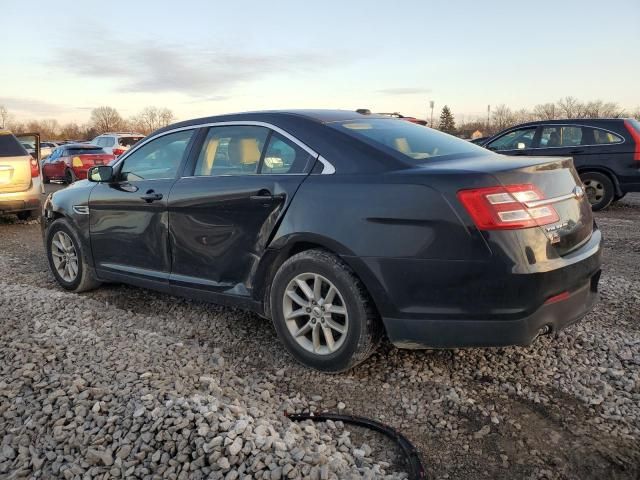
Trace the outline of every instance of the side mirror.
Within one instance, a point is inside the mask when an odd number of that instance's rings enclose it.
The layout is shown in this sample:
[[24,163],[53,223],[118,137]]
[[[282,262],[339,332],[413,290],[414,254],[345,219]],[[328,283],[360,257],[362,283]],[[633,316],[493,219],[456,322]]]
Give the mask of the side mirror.
[[526,148],[526,144],[523,142],[518,142],[517,145],[517,149],[522,150]]
[[114,175],[112,166],[104,165],[100,166],[95,166],[88,169],[87,175],[87,179],[92,182],[112,182]]

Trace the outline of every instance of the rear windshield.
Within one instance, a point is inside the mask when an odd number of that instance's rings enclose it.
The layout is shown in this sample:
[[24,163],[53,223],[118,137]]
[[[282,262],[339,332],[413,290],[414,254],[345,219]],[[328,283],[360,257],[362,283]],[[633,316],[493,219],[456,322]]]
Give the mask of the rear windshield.
[[469,154],[487,154],[486,150],[469,142],[435,130],[403,120],[399,120],[391,119],[362,119],[332,123],[329,125],[375,146],[383,146],[395,150],[416,163],[423,163],[429,160],[450,155]]
[[5,132],[0,131],[0,157],[26,156],[28,153],[25,149],[15,137],[10,133],[5,131]]
[[119,145],[122,146],[129,147],[133,145],[143,138],[145,137],[137,136],[135,137],[119,137],[118,140]]
[[66,155],[76,155],[97,154],[104,154],[107,152],[102,148],[98,147],[94,147],[92,148],[71,148],[67,149],[67,151]]

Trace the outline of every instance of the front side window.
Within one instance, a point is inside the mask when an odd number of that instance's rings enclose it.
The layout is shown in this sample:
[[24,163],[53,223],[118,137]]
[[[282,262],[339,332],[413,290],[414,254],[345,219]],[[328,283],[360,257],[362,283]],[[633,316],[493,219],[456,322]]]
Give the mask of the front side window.
[[489,149],[498,151],[505,150],[519,150],[531,148],[536,129],[536,127],[527,128],[519,129],[510,132],[495,140],[487,145]]
[[593,131],[594,140],[595,144],[611,144],[620,143],[624,140],[617,135],[607,131],[599,129],[594,128]]
[[267,128],[254,126],[224,126],[210,128],[205,139],[197,161],[194,173],[195,176],[243,175],[256,174],[269,131]]
[[122,180],[129,181],[175,178],[194,130],[186,130],[161,136],[140,147],[124,159],[120,175]]
[[386,119],[362,119],[329,123],[328,125],[367,143],[372,143],[376,146],[381,145],[394,150],[402,154],[408,159],[415,163],[422,163],[431,159],[448,155],[471,154],[487,154],[482,148],[471,143],[432,129],[403,120],[390,118]]
[[568,147],[581,145],[583,133],[581,127],[575,126],[552,126],[543,128],[539,144],[540,148]]
[[308,152],[277,133],[273,133],[269,141],[260,173],[267,174],[303,173],[306,169],[308,163],[313,158]]

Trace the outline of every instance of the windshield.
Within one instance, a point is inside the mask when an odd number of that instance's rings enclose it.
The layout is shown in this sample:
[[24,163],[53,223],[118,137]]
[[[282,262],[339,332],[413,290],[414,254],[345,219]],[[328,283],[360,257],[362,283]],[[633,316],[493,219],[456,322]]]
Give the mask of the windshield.
[[23,147],[12,134],[6,131],[0,130],[0,157],[26,156],[28,154]]
[[329,125],[354,137],[376,145],[390,148],[402,154],[416,163],[423,163],[428,160],[449,155],[468,154],[487,154],[486,150],[469,142],[424,126],[418,125],[404,120],[386,119],[358,119],[348,121],[336,122]]
[[74,155],[99,154],[104,154],[106,153],[104,149],[99,147],[92,147],[94,148],[88,147],[90,148],[71,148],[67,150],[67,155],[71,156]]

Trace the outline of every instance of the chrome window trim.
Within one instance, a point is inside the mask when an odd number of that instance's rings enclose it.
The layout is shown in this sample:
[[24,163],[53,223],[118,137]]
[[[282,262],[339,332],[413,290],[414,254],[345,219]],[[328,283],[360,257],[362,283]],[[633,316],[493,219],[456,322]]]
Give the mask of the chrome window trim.
[[[534,150],[568,148],[591,147],[597,146],[620,145],[626,143],[626,139],[621,134],[601,127],[596,127],[589,125],[573,123],[553,123],[551,124],[543,124],[513,128],[494,140],[495,141],[514,131],[540,127],[543,129],[546,127],[571,127],[590,128],[596,130],[600,130],[615,135],[623,140],[619,142],[599,144],[575,145],[551,147],[531,147],[524,150]],[[508,149],[504,150],[494,150],[497,152],[503,151],[518,150],[516,149]],[[489,142],[485,145],[489,147]]]
[[[242,120],[230,121],[203,123],[180,127],[165,131],[155,135],[147,137],[142,142],[137,144],[119,157],[113,167],[115,168],[130,155],[146,144],[160,137],[173,133],[186,130],[212,127],[229,126],[256,126],[268,128],[278,133],[294,143],[318,160],[323,164],[323,169],[320,175],[335,174],[335,167],[317,152],[289,133],[277,126],[267,122]],[[286,173],[281,175],[308,175],[306,174],[290,174]],[[273,174],[259,174],[262,175],[275,175]],[[190,176],[181,178],[189,178]]]

